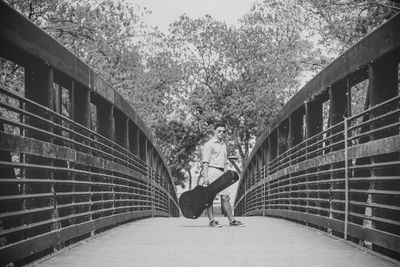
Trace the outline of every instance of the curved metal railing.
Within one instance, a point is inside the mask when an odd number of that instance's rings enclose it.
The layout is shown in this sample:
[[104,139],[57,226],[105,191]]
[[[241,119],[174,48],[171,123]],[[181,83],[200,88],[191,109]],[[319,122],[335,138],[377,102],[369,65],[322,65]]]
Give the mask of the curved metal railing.
[[[400,254],[400,112],[399,79],[400,45],[400,16],[398,15],[367,36],[348,50],[315,77],[287,103],[258,140],[246,165],[239,182],[235,203],[235,215],[253,215],[276,216],[315,227],[398,259]],[[352,114],[355,85],[363,85],[367,88],[364,94],[366,106],[364,111]]]
[[32,260],[106,228],[136,219],[154,216],[179,216],[175,186],[165,160],[145,125],[132,108],[107,82],[69,51],[5,3],[0,0],[0,56],[4,59],[17,64],[24,69],[24,82],[20,93],[0,86],[0,266],[13,262],[18,265]]

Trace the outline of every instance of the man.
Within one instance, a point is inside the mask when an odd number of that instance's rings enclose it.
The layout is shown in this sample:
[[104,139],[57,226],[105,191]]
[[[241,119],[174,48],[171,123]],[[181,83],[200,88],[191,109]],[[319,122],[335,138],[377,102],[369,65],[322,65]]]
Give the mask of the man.
[[[226,129],[225,124],[219,123],[214,125],[214,137],[212,138],[204,145],[202,153],[204,178],[203,184],[206,185],[213,182],[225,172],[227,163],[227,148],[224,142],[225,134]],[[235,220],[229,200],[230,200],[229,193],[228,189],[225,189],[219,193],[221,200],[222,208],[224,212],[227,216],[229,221],[229,226],[243,226],[243,223],[237,220]],[[207,208],[207,212],[209,220],[209,225],[212,227],[221,227],[218,221],[215,220],[213,212],[213,205]]]

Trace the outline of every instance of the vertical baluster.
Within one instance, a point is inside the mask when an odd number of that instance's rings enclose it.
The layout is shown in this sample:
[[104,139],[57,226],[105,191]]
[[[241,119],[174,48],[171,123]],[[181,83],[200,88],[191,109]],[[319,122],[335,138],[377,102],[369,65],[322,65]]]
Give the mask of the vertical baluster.
[[[303,119],[305,112],[304,106],[303,106],[289,116],[289,126],[288,141],[288,145],[289,149],[291,149],[301,142],[303,138],[302,134],[303,124],[304,120]],[[290,173],[290,198],[294,197],[297,200],[291,200],[289,204],[299,204],[298,197],[299,199],[299,195],[297,192],[292,194],[293,187],[294,188],[298,189],[298,185],[297,187],[295,183],[299,183],[300,179],[298,178],[294,181],[292,177],[298,175],[298,173]],[[300,156],[297,152],[298,149],[294,150],[293,149],[289,157],[290,162],[289,166],[293,164],[293,159]],[[297,208],[290,207],[291,211],[292,210]]]
[[266,202],[266,172],[265,168],[266,170],[266,165],[264,165],[262,171],[263,187],[263,202],[262,206],[263,216],[265,216],[266,206],[265,208]]
[[348,229],[349,211],[349,185],[348,162],[348,121],[346,117],[344,120],[344,130],[345,150],[345,199],[345,209],[344,228],[344,239],[347,240]]
[[[330,127],[339,123],[343,122],[344,118],[346,114],[346,108],[348,111],[348,98],[349,86],[348,79],[345,79],[338,82],[329,88],[330,109],[329,112],[329,125]],[[341,204],[336,204],[335,201],[341,199],[340,194],[332,192],[331,190],[341,189],[340,183],[336,182],[335,179],[341,178],[342,174],[338,172],[335,172],[335,169],[344,167],[345,162],[340,162],[338,163],[330,164],[329,168],[331,169],[330,178],[330,185],[329,196],[329,219],[338,219],[342,216],[337,216],[336,210],[340,210]],[[345,134],[343,134],[331,139],[331,142],[334,143],[342,141],[346,142]],[[343,149],[345,145],[344,143],[341,143],[332,147],[331,147],[330,151],[334,151],[338,150]],[[341,127],[337,127],[331,131],[331,135],[335,135],[339,132],[344,130],[344,126],[339,126]],[[328,228],[328,233],[333,233],[331,229]]]
[[[322,97],[319,97],[307,102],[305,106],[306,124],[306,139],[310,138],[316,135],[322,131],[323,125],[323,112],[322,103],[323,105]],[[318,189],[318,185],[311,185],[310,182],[317,180],[317,176],[313,175],[314,178],[312,178],[307,174],[306,178],[307,188],[306,186],[307,194],[307,213],[315,213],[314,209],[310,208],[310,206],[315,207],[319,205],[319,201],[310,201],[309,199],[315,196],[319,195],[313,190]],[[320,152],[316,153],[314,151],[323,145],[313,145],[317,142],[323,138],[320,136],[313,138],[307,142],[307,159],[313,158],[321,154]],[[307,173],[312,173],[318,171],[318,168],[307,168]]]
[[[86,128],[90,128],[91,122],[90,93],[89,89],[83,86],[79,82],[74,81],[71,93],[72,103],[72,111],[71,113],[74,121]],[[79,223],[85,220],[92,220],[92,205],[90,204],[85,207],[81,206],[74,207],[74,213],[76,214],[84,212],[88,212],[90,214],[88,217],[78,218],[75,219],[75,223]],[[78,195],[74,197],[73,202],[91,202],[91,195]],[[75,188],[76,191],[84,191],[88,192],[92,191],[92,187],[90,183],[89,185],[76,185]],[[76,142],[89,146],[91,145],[89,141],[82,138],[75,134],[74,138]],[[84,130],[79,128],[75,128],[75,132],[84,136],[90,137],[87,130]],[[77,146],[75,146],[74,149],[85,153],[92,154],[91,150],[84,149]],[[74,180],[82,180],[81,175],[75,175],[71,178]],[[84,178],[89,182],[93,181],[91,175],[86,175],[88,176]],[[70,166],[74,169],[78,166],[75,163]],[[91,171],[91,167],[88,167],[84,170]],[[78,167],[82,170],[82,165]]]
[[[53,108],[54,98],[54,90],[53,86],[54,82],[54,76],[53,69],[44,65],[37,65],[35,68],[25,67],[25,96],[29,99],[51,109]],[[51,218],[57,217],[55,205],[54,185],[49,180],[49,184],[45,185],[41,184],[27,184],[25,190],[27,194],[42,193],[53,193],[53,197],[49,198],[49,205],[53,206],[53,209],[50,215],[40,217],[36,214],[27,214],[25,223],[28,224],[35,223],[39,221]],[[36,179],[48,179],[52,180],[54,177],[52,172],[41,169],[26,169],[26,177]],[[45,158],[43,151],[40,150],[41,156],[26,155],[26,163],[51,166],[54,164],[53,159]],[[53,127],[40,121],[30,116],[27,120],[27,124],[41,129],[51,133],[53,132]],[[53,143],[54,139],[47,135],[30,130],[26,132],[26,136],[46,142]],[[47,205],[46,200],[43,198],[39,199],[31,199],[25,200],[24,206],[28,209],[40,207]],[[37,116],[53,120],[52,116],[41,111],[37,108],[31,105],[27,105],[26,109]],[[29,229],[26,237],[34,236],[48,230]],[[56,228],[57,226],[53,224],[49,228]]]

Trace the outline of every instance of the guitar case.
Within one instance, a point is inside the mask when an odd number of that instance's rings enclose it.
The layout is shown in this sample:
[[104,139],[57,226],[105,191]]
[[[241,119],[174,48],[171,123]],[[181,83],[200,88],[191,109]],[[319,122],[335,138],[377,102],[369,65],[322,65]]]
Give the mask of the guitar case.
[[207,208],[211,206],[217,194],[223,190],[236,182],[240,178],[237,172],[230,170],[228,170],[213,182],[206,187],[199,185],[193,189],[182,193],[179,199],[179,205],[182,213],[185,218],[195,219],[199,217],[203,212]]

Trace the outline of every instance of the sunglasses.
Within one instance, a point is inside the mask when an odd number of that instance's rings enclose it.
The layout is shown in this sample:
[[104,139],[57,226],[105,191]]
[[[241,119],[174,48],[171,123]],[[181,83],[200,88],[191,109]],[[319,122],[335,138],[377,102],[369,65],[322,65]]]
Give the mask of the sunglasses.
[[225,130],[217,130],[218,133],[225,133]]

